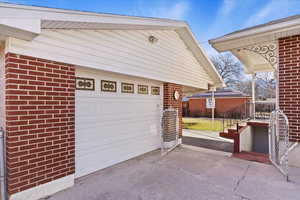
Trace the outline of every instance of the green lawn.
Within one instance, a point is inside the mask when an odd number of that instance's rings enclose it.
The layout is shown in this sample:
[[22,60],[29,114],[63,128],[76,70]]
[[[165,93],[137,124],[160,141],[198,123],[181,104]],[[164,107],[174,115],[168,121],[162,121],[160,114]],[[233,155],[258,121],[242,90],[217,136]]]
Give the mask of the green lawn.
[[183,127],[186,129],[199,130],[216,131],[220,132],[223,131],[223,121],[220,119],[215,119],[213,124],[211,119],[207,118],[183,118]]

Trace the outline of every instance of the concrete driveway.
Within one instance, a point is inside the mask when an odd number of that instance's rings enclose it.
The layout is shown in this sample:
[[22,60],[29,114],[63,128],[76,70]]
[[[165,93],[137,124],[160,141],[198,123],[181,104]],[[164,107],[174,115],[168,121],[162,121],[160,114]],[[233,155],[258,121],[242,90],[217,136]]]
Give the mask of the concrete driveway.
[[216,150],[228,152],[233,152],[233,149],[234,141],[230,139],[223,138],[219,136],[219,132],[209,131],[199,130],[195,130],[183,129],[183,136],[182,140],[183,144],[185,144],[193,146],[206,148]]
[[273,166],[264,164],[231,158],[229,153],[204,149],[196,147],[185,146],[183,145],[162,158],[159,151],[155,151],[100,171],[77,180],[75,186],[52,196],[47,198],[49,200],[222,200],[258,200],[262,199],[283,200],[292,200],[299,199],[300,183],[300,168],[295,167],[291,168],[293,174],[293,182],[286,182]]

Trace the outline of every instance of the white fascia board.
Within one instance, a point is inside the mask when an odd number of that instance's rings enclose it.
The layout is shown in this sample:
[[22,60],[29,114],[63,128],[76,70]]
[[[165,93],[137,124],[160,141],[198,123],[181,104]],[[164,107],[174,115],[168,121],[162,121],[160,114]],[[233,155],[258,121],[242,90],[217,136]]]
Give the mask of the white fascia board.
[[41,32],[41,20],[39,19],[23,19],[17,18],[19,19],[11,18],[0,18],[0,23],[1,25],[5,25],[10,27],[19,29],[30,32],[37,34],[40,34]]
[[60,9],[40,7],[19,5],[10,4],[4,3],[0,3],[0,18],[4,17],[11,18],[38,18],[42,20],[63,21],[83,22],[92,23],[96,23],[113,24],[117,25],[120,24],[152,26],[167,26],[180,27],[186,24],[182,21],[176,20],[163,19],[155,18],[137,17],[120,15],[106,14],[96,13],[90,12],[86,12],[71,10]]
[[217,51],[222,52],[254,44],[261,43],[269,41],[273,41],[283,37],[286,37],[298,34],[300,34],[300,18],[292,20],[275,24],[268,25],[242,30],[240,32],[234,33],[227,35],[214,39],[209,40],[209,42]]
[[234,33],[221,37],[211,40],[214,43],[219,42],[223,42],[229,40],[240,38],[263,33],[271,33],[274,31],[283,30],[286,28],[292,27],[300,25],[300,18],[296,19],[295,19],[288,21],[275,24],[268,25],[262,26],[255,28],[251,28],[243,30],[245,31],[241,30],[240,32]]
[[37,36],[41,31],[41,21],[38,19],[8,19],[3,18],[1,19],[0,20],[0,35],[4,36],[11,37],[19,38],[25,40],[31,40]]

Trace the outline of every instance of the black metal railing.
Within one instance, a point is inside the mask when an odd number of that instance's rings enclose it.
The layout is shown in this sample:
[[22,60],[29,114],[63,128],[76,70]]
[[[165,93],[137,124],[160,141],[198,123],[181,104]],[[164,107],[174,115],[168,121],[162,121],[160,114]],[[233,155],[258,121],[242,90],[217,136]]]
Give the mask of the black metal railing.
[[254,117],[253,115],[252,119],[261,120],[269,120],[270,118],[271,113],[276,109],[275,106],[275,102],[261,101],[256,101],[255,104],[255,108]]
[[224,113],[223,114],[222,120],[223,126],[223,131],[224,133],[226,129],[236,127],[237,131],[239,128],[241,123],[250,119],[251,113],[251,106],[248,102],[229,110]]
[[267,120],[270,118],[271,112],[275,110],[275,102],[258,101],[254,103],[252,102],[247,102],[241,105],[229,110],[224,113],[222,118],[223,122],[223,131],[224,133],[226,129],[231,128],[236,128],[236,130],[238,130],[241,124],[246,122],[247,121],[255,119],[256,120]]

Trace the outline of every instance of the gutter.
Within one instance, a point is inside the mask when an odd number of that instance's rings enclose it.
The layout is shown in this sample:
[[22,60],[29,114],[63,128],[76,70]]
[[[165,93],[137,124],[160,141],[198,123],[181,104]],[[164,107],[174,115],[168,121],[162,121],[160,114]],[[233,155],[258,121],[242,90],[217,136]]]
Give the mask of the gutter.
[[5,133],[3,127],[0,127],[0,192],[1,194],[0,199],[3,200],[7,200],[6,180],[6,172],[5,168],[6,164],[5,160]]

